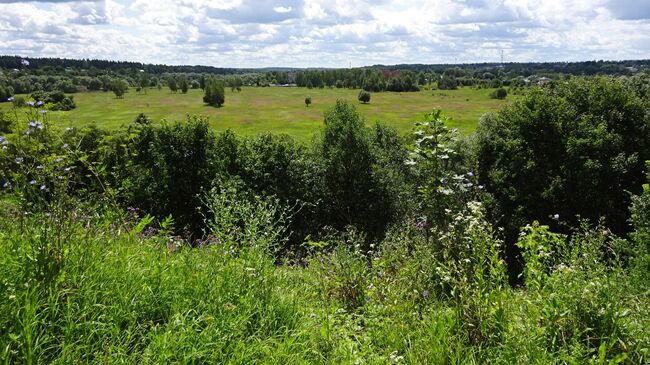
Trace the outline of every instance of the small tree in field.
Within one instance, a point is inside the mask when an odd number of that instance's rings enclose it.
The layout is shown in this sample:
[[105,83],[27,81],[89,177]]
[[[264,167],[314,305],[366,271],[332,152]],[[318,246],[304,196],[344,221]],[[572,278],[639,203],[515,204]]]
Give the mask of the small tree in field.
[[167,84],[170,89],[170,90],[172,93],[176,93],[178,89],[178,86],[175,78],[174,77],[170,77],[167,81]]
[[215,79],[207,79],[205,87],[205,94],[203,98],[203,101],[208,104],[213,106],[220,107],[224,104],[225,100],[225,90],[223,81]]
[[189,87],[189,83],[186,77],[184,76],[183,75],[180,79],[179,83],[179,87],[182,93],[185,94],[188,92]]
[[147,89],[149,85],[149,78],[146,72],[141,72],[139,82],[139,87],[143,90],[145,94],[147,93]]
[[309,106],[312,102],[312,100],[311,96],[308,96],[306,97],[304,102],[305,102],[306,107],[310,107]]
[[129,85],[127,81],[122,79],[116,79],[118,78],[111,80],[111,89],[115,94],[117,98],[121,99],[125,93],[128,89]]
[[370,93],[364,90],[361,90],[358,96],[358,100],[363,103],[365,104],[369,102],[371,98],[371,97]]

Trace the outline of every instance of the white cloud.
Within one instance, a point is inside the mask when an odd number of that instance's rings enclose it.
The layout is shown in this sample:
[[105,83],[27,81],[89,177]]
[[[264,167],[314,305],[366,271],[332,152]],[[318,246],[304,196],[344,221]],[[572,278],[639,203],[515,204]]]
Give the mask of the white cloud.
[[650,47],[650,6],[648,2],[629,0],[572,0],[559,2],[554,0],[392,0],[359,1],[339,0],[225,0],[221,1],[201,0],[0,1],[0,54],[134,60],[146,62],[178,64],[203,64],[227,67],[300,66],[345,67],[351,62],[356,66],[372,64],[466,62],[497,62],[501,48],[509,61],[568,61],[596,59],[648,58]]

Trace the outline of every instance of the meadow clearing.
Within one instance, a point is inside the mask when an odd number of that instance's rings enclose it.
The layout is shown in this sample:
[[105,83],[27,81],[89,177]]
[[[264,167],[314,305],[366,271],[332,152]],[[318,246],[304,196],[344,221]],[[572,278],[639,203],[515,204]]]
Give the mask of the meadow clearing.
[[[60,126],[73,127],[95,123],[101,127],[113,129],[133,121],[139,113],[144,113],[156,121],[164,119],[171,121],[185,120],[186,114],[207,116],[214,130],[231,129],[240,134],[251,135],[269,131],[288,134],[300,140],[309,139],[322,124],[324,112],[340,99],[356,102],[360,114],[370,123],[379,121],[405,133],[412,129],[414,122],[422,119],[424,114],[435,108],[441,109],[451,120],[449,125],[465,134],[473,132],[481,115],[487,112],[498,110],[509,101],[489,98],[490,89],[427,90],[404,93],[389,92],[373,93],[369,104],[357,103],[358,89],[311,89],[296,87],[244,87],[241,92],[232,92],[227,88],[225,105],[218,109],[202,103],[203,92],[199,89],[189,90],[187,94],[171,93],[168,88],[147,90],[146,94],[136,92],[133,88],[120,100],[111,92],[87,92],[74,94],[76,109],[69,111],[49,112],[49,120]],[[307,108],[303,100],[310,95],[313,103]],[[1,103],[0,110],[11,109],[10,103]]]

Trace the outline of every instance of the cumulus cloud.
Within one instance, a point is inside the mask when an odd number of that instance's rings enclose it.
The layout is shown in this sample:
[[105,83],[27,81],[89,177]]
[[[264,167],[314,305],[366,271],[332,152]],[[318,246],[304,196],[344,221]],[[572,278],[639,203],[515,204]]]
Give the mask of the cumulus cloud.
[[374,64],[468,62],[491,62],[499,60],[500,50],[504,50],[507,61],[569,61],[599,59],[647,58],[650,45],[650,2],[627,0],[440,0],[377,0],[373,1],[325,0],[164,0],[28,1],[0,0],[0,54],[132,60],[157,63],[182,64],[202,64],[227,67],[306,66],[342,67]]

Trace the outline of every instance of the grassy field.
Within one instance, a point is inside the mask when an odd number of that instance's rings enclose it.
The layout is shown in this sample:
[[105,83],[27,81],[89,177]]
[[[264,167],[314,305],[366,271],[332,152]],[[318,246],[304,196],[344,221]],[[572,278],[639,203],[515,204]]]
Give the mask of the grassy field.
[[[137,93],[133,89],[122,99],[116,99],[113,93],[98,92],[80,93],[74,95],[78,108],[68,112],[51,112],[50,119],[61,126],[79,126],[94,122],[101,127],[114,128],[132,121],[141,111],[157,121],[163,119],[170,121],[184,120],[187,113],[208,116],[210,123],[216,130],[232,129],[242,134],[249,135],[267,131],[286,133],[303,140],[309,138],[322,124],[324,111],[333,105],[337,99],[349,100],[359,104],[358,109],[368,122],[380,121],[397,129],[401,132],[408,132],[412,127],[414,122],[422,119],[423,114],[435,108],[439,108],[452,119],[451,125],[464,133],[471,133],[475,128],[480,117],[483,113],[500,109],[508,101],[489,99],[490,90],[475,90],[467,88],[456,90],[433,90],[414,93],[397,93],[391,92],[373,93],[371,103],[363,105],[357,102],[358,90],[342,89],[316,89],[275,87],[269,88],[250,87],[234,93],[226,89],[226,103],[221,109],[204,105],[202,101],[203,91],[191,90],[186,94],[171,94],[168,89],[148,90],[147,94]],[[312,105],[305,108],[304,99],[307,95],[312,97]],[[1,103],[0,110],[6,110],[12,106],[8,103]]]

